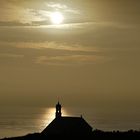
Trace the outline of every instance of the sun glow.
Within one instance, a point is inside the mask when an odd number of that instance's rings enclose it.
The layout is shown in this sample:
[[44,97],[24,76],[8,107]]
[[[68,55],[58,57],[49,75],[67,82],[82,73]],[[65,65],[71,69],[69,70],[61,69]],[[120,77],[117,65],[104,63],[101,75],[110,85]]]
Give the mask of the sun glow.
[[58,25],[62,23],[64,19],[63,15],[61,14],[63,13],[57,12],[53,12],[50,16],[51,21],[53,24],[57,24]]

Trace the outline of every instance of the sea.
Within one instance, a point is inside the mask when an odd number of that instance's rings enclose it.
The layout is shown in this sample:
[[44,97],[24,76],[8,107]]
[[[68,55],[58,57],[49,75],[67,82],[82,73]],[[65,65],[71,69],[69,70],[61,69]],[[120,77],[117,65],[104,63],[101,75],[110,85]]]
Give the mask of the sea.
[[[21,136],[32,133],[40,133],[55,117],[55,108],[53,107],[24,107],[14,106],[2,107],[1,105],[0,110],[0,138],[4,138],[17,136]],[[108,108],[108,110],[104,109],[105,110],[87,107],[76,107],[78,108],[72,107],[63,107],[62,110],[62,115],[65,116],[81,116],[93,127],[93,131],[94,129],[98,129],[106,131],[114,131],[112,130],[118,131],[116,130],[122,131],[126,131],[132,129],[136,130],[140,130],[140,114],[137,110],[133,112],[133,111],[126,110],[116,109],[110,111]]]

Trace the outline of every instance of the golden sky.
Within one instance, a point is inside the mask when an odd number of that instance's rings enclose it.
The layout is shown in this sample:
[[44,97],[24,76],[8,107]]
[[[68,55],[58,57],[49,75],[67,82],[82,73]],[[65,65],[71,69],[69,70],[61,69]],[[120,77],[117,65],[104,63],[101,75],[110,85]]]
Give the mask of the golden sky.
[[[23,105],[50,106],[54,104],[59,97],[65,105],[72,106],[72,105],[79,106],[100,106],[121,105],[125,106],[129,109],[130,106],[140,106],[140,51],[140,0],[0,0],[0,105]],[[58,12],[62,14],[63,20],[61,24],[55,26],[51,21],[51,13]]]

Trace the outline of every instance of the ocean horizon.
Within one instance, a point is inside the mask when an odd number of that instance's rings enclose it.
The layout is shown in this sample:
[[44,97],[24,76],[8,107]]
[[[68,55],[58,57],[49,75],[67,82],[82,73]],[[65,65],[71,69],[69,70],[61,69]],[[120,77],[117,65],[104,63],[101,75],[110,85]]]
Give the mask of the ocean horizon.
[[[0,138],[11,137],[18,136],[22,136],[31,133],[37,133],[42,131],[55,117],[55,107],[0,107],[1,108],[0,119]],[[129,111],[125,111],[125,112],[120,110],[120,114],[116,109],[116,111],[112,111],[106,110],[102,111],[94,108],[83,108],[67,107],[63,107],[62,110],[62,115],[65,116],[80,116],[82,115],[85,120],[93,127],[93,131],[95,129],[99,129],[105,131],[114,131],[112,130],[126,131],[132,129],[136,130],[140,130],[140,114],[138,111],[137,115],[135,114],[129,114]]]

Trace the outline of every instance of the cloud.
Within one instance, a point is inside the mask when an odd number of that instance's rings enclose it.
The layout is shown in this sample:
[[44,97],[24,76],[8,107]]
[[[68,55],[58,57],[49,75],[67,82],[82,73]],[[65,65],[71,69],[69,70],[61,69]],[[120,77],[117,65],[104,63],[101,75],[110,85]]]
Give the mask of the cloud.
[[[129,1],[121,2],[114,2],[110,1],[113,6],[110,6],[111,10],[108,10],[108,2],[103,2],[99,4],[96,0],[94,0],[94,2],[89,0],[88,2],[82,1],[80,4],[80,1],[72,1],[71,4],[68,2],[57,1],[43,0],[34,0],[36,1],[31,0],[27,1],[23,0],[4,0],[0,2],[0,14],[1,12],[0,19],[0,26],[35,26],[50,25],[51,23],[49,17],[51,12],[58,10],[63,13],[64,17],[64,21],[65,25],[72,27],[72,26],[75,27],[74,23],[75,24],[81,24],[85,25],[85,23],[91,23],[104,24],[108,23],[117,24],[114,26],[124,27],[128,27],[131,23],[133,27],[134,26],[139,23],[139,19],[138,17],[140,10],[139,12],[138,6],[134,7],[130,8],[132,6]],[[129,6],[127,7],[125,6],[122,10],[121,5],[118,11],[117,3],[119,5],[124,4]],[[50,26],[52,27],[50,28],[54,27],[56,26]],[[97,7],[98,8],[94,8],[92,7]],[[139,1],[136,2],[139,3]]]
[[[0,11],[1,14],[0,17],[1,24],[3,27],[5,22],[5,26],[18,25],[16,26],[24,25],[21,23],[26,23],[25,26],[30,25],[30,24],[34,25],[36,24],[33,24],[35,22],[41,23],[40,26],[43,22],[44,23],[43,25],[49,25],[50,24],[49,20],[50,16],[51,13],[57,9],[61,9],[61,12],[65,15],[66,13],[77,14],[78,14],[77,10],[70,8],[68,6],[61,3],[56,3],[47,1],[47,3],[46,5],[46,1],[42,0],[43,1],[35,1],[35,2],[31,0],[30,1],[26,1],[20,0],[20,2],[16,0],[6,0],[1,2]],[[73,16],[72,14],[71,16]]]
[[38,57],[35,61],[35,63],[39,64],[54,65],[81,65],[94,64],[98,62],[102,62],[104,58],[103,56],[91,55],[68,55],[64,56],[52,56],[54,57],[42,56]]
[[59,9],[67,9],[68,7],[66,5],[58,3],[50,2],[51,3],[46,3],[47,7],[49,7]]
[[23,58],[24,56],[25,55],[18,54],[6,53],[0,53],[0,58]]
[[50,8],[52,9],[50,10],[62,10],[60,11],[65,12],[73,14],[80,14],[80,11],[78,9],[74,9],[70,7],[69,7],[66,5],[61,3],[49,2],[51,3],[46,3],[46,6]]
[[25,30],[26,26],[28,29],[28,27],[33,28],[38,28],[55,29],[59,29],[63,30],[68,29],[84,29],[91,30],[101,28],[106,28],[106,27],[122,29],[130,29],[139,28],[139,24],[135,23],[137,24],[129,24],[113,22],[95,22],[77,21],[66,22],[60,25],[52,25],[51,21],[49,20],[34,20],[36,21],[31,21],[30,23],[19,21],[0,21],[0,26],[7,27],[24,27]]
[[28,23],[22,23],[18,21],[0,21],[0,26],[30,26],[30,24]]
[[[1,13],[0,17],[0,21],[3,22],[16,22],[14,21],[21,23],[32,23],[32,21],[39,21],[44,20],[44,15],[47,15],[47,13],[49,11],[43,10],[42,11],[40,7],[36,8],[33,6],[34,7],[30,6],[35,4],[33,4],[33,1],[26,2],[21,0],[20,2],[15,0],[16,1],[11,0],[7,1],[7,0],[0,2],[1,6],[0,7],[0,13]],[[16,24],[15,25],[16,27]]]
[[2,21],[19,21],[25,23],[29,23],[42,21],[49,20],[49,13],[54,11],[59,10],[64,14],[66,23],[71,23],[76,22],[74,23],[91,22],[107,22],[105,21],[112,22],[125,22],[125,24],[132,23],[139,23],[139,12],[140,14],[139,2],[140,1],[136,0],[132,4],[131,0],[117,1],[112,0],[112,1],[108,0],[101,2],[94,0],[93,1],[89,0],[86,1],[82,0],[72,1],[74,0],[68,1],[60,1],[54,0],[53,2],[50,0],[20,0],[1,0],[0,3],[0,14],[1,12],[0,19]]
[[35,49],[39,50],[44,49],[61,50],[67,51],[82,52],[89,52],[89,53],[93,52],[91,53],[96,52],[100,52],[96,49],[98,48],[92,47],[85,47],[78,44],[74,44],[72,45],[65,43],[50,42],[46,41],[46,42],[39,43],[29,42],[18,42],[20,43],[14,42],[0,42],[0,45],[3,46],[9,46],[19,48],[24,48]]
[[[0,49],[3,53],[0,54],[0,57],[5,58],[23,58],[24,56],[24,63],[28,63],[38,65],[36,64],[51,65],[85,65],[98,63],[103,62],[106,60],[99,50],[96,48],[85,47],[77,44],[73,45],[63,44],[55,42],[34,43],[32,42],[22,42],[18,43],[14,42],[1,42],[0,45],[4,47]],[[6,53],[9,47],[12,53]],[[19,54],[14,54],[14,52],[16,52]],[[24,55],[19,55],[22,53]],[[7,50],[6,48],[7,46]]]

